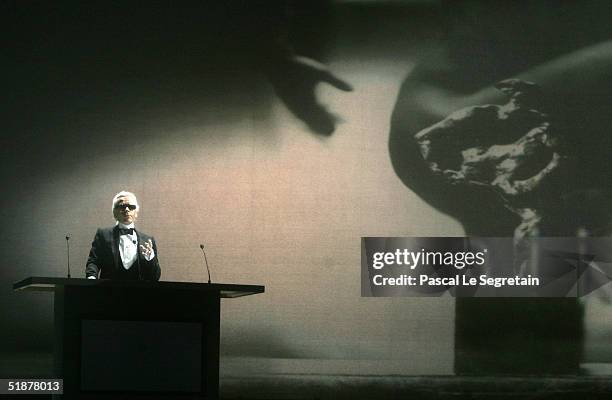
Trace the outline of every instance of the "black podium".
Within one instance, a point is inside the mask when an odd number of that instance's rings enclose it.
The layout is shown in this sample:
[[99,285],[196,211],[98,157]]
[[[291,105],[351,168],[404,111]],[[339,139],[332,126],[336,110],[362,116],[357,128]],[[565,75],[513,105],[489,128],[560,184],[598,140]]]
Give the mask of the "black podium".
[[96,280],[40,277],[30,277],[14,284],[14,290],[54,291],[54,318],[56,336],[54,360],[56,377],[64,380],[64,399],[218,399],[219,390],[220,299],[245,296],[264,292],[264,286],[248,285]]

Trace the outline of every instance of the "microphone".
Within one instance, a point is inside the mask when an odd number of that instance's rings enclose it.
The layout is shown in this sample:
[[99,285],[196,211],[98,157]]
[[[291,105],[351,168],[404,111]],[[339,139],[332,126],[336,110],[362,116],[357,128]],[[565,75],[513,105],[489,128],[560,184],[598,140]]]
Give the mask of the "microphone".
[[200,249],[201,249],[204,256],[205,264],[207,270],[208,276],[208,284],[211,284],[210,270],[208,264],[206,254],[204,249],[204,245],[202,244],[200,244]]
[[70,235],[68,232],[65,237],[66,241],[67,251],[67,277],[70,278],[71,278],[70,269],[70,248],[69,243]]

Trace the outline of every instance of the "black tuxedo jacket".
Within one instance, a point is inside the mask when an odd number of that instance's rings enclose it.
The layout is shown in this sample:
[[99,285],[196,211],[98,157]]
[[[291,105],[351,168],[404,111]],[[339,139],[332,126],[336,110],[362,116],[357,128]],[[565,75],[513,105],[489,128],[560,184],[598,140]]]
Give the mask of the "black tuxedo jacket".
[[[109,228],[99,228],[94,238],[87,262],[86,269],[86,277],[94,276],[101,279],[119,279],[120,272],[119,268],[124,268],[121,264],[119,249],[119,226]],[[147,261],[138,248],[138,254],[137,259],[130,268],[137,268],[137,280],[158,281],[161,275],[161,271],[158,259],[158,253],[155,240],[153,237],[135,230],[138,240],[137,247],[151,239],[155,255],[153,259]]]

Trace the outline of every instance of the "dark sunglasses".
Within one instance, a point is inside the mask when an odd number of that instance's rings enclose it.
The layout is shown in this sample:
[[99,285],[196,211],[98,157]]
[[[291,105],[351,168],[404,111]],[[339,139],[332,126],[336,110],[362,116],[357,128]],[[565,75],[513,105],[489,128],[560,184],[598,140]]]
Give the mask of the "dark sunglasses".
[[114,208],[117,209],[125,209],[126,207],[130,210],[136,210],[137,206],[132,204],[116,204]]

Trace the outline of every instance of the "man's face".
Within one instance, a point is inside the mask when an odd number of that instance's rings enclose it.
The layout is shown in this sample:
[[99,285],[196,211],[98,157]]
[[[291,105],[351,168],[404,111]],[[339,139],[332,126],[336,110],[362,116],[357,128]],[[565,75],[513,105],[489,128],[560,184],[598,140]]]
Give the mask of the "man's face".
[[118,198],[115,204],[113,211],[114,218],[119,222],[123,224],[128,225],[135,222],[138,214],[136,207],[136,202],[134,198],[126,196]]

